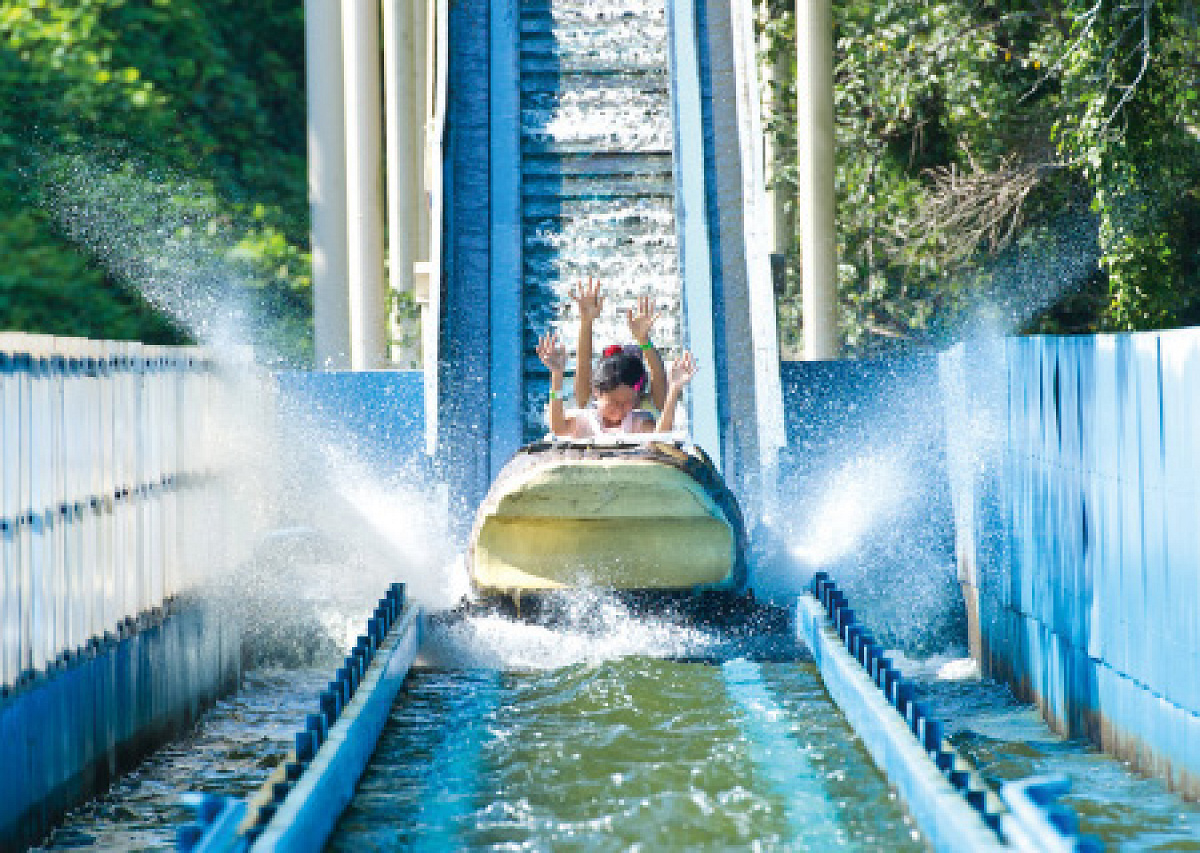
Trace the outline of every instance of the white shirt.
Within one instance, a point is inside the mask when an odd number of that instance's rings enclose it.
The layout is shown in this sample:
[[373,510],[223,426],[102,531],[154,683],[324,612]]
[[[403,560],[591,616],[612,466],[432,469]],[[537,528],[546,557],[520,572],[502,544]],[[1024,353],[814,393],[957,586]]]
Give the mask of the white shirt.
[[595,406],[589,406],[582,409],[573,409],[566,412],[566,417],[574,422],[573,438],[588,438],[604,435],[638,432],[637,426],[639,421],[648,421],[652,424],[655,420],[652,413],[643,409],[632,409],[617,427],[605,427]]

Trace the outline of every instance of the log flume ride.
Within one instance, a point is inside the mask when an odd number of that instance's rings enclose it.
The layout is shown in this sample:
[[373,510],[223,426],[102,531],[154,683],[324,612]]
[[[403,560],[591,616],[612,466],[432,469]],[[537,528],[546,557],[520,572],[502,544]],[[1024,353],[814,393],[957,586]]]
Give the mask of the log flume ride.
[[594,589],[623,593],[696,596],[720,592],[725,599],[744,595],[747,585],[747,534],[737,499],[702,449],[682,441],[538,441],[521,448],[502,470],[477,512],[467,555],[473,591],[480,600],[508,599],[520,608],[522,599],[571,590]]

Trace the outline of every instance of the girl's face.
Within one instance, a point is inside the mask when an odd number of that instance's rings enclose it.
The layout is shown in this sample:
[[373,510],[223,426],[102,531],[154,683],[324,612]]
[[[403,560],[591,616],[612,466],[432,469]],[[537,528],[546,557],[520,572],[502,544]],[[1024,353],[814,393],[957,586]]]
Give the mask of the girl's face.
[[597,411],[604,426],[609,428],[619,426],[628,414],[635,408],[637,401],[637,394],[631,386],[621,385],[610,391],[596,392],[596,401]]

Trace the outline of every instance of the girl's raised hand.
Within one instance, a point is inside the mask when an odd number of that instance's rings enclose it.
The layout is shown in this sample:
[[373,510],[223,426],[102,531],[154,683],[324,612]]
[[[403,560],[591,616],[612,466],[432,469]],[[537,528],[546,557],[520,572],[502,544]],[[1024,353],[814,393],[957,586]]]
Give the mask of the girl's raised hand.
[[537,348],[537,355],[544,365],[553,373],[561,373],[565,372],[567,360],[567,351],[565,345],[561,344],[554,332],[546,332],[539,340]]
[[594,321],[600,316],[604,301],[604,297],[600,295],[600,283],[589,276],[586,286],[581,280],[569,293],[569,297],[577,304],[581,321]]
[[681,389],[689,383],[697,373],[698,368],[692,355],[689,351],[684,351],[679,358],[672,364],[669,375],[669,382],[671,387]]
[[627,309],[627,320],[630,332],[635,341],[640,344],[649,343],[650,333],[654,323],[660,316],[654,306],[653,298],[649,296],[642,296],[638,298],[636,309]]

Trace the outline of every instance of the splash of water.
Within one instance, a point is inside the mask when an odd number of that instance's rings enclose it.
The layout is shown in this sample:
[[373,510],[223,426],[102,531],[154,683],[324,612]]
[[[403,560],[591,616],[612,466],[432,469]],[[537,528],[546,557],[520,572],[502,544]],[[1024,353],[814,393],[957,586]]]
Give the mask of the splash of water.
[[947,335],[947,341],[984,341],[1017,332],[1039,314],[1075,291],[1097,271],[1100,257],[1097,215],[1088,209],[1087,200],[1072,200],[1054,220],[1039,229],[1031,231],[999,255],[980,264],[973,273],[976,280],[965,313]]
[[276,530],[263,538],[259,556],[246,570],[257,596],[253,601],[253,624],[269,627],[271,651],[312,643],[305,632],[316,632],[323,644],[339,651],[353,644],[376,600],[392,582],[405,582],[409,597],[430,609],[446,608],[457,602],[466,590],[465,570],[452,554],[444,503],[435,487],[417,476],[387,476],[368,464],[355,449],[352,436],[332,423],[313,431],[295,420],[275,424],[272,435],[276,464],[271,482],[258,485],[274,501]]
[[42,202],[72,240],[87,247],[112,275],[132,285],[146,301],[187,329],[196,340],[216,348],[250,347],[259,363],[272,365],[294,361],[301,356],[287,326],[296,320],[282,316],[270,302],[243,240],[249,229],[227,210],[218,208],[201,182],[146,170],[134,158],[111,166],[101,154],[42,153],[35,155],[36,182]]
[[801,388],[820,383],[822,397],[797,398],[810,437],[785,468],[773,532],[780,543],[780,558],[757,574],[756,589],[773,598],[794,595],[805,589],[814,571],[826,570],[844,590],[860,618],[884,643],[926,653],[965,643],[965,616],[957,582],[943,428],[945,413],[938,382],[936,359],[926,357],[830,366],[800,373]]
[[432,624],[422,651],[424,662],[432,666],[510,670],[548,670],[576,664],[596,664],[633,655],[661,658],[701,657],[715,650],[721,642],[715,635],[667,616],[638,615],[612,595],[597,591],[580,591],[562,601],[562,609],[555,614],[553,624],[538,624],[492,615],[466,617]]
[[775,532],[787,553],[760,575],[760,584],[768,593],[793,594],[801,590],[815,570],[828,570],[843,588],[862,618],[887,641],[924,654],[963,645],[964,605],[957,586],[950,487],[968,485],[996,465],[1004,444],[1003,335],[1015,332],[1094,273],[1098,256],[1094,214],[1069,205],[1057,220],[979,268],[965,313],[943,339],[959,342],[949,355],[899,358],[861,364],[833,394],[818,389],[823,406],[811,406],[803,413],[817,422],[815,447],[803,446],[800,485],[784,491]]
[[[236,351],[238,364],[225,365],[230,405],[205,415],[227,472],[225,518],[249,544],[241,553],[226,547],[227,565],[209,567],[207,576],[192,580],[243,616],[253,661],[305,665],[352,644],[365,618],[390,582],[407,582],[411,596],[430,606],[445,606],[461,593],[446,546],[445,521],[435,489],[420,477],[383,475],[367,463],[350,432],[337,423],[316,424],[295,414],[304,405],[289,398],[262,368],[283,365],[295,357],[297,345],[281,340],[290,319],[281,316],[238,243],[239,226],[213,204],[198,182],[178,176],[148,173],[132,161],[111,165],[112,157],[41,153],[35,173],[43,200],[70,237],[89,248],[114,276],[124,279],[222,359]],[[210,532],[184,532],[192,541]],[[195,518],[184,527],[204,527]]]
[[878,530],[898,521],[915,488],[911,479],[914,472],[904,466],[898,454],[884,451],[850,458],[834,472],[824,490],[826,499],[818,503],[811,518],[810,535],[799,538],[793,545],[792,554],[800,560],[813,565],[826,565],[848,558],[864,546],[868,537],[876,534]]

